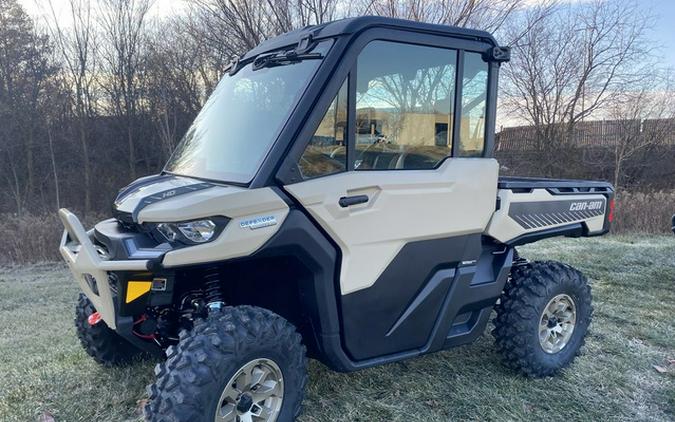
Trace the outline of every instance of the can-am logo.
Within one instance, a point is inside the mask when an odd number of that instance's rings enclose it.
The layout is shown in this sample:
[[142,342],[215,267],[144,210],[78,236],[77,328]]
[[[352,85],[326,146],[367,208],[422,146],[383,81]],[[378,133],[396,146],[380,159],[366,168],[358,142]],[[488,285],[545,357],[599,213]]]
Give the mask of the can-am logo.
[[276,216],[262,216],[258,217],[252,219],[246,220],[240,222],[240,228],[248,228],[252,230],[275,225],[277,224]]
[[603,201],[587,201],[583,202],[575,202],[570,205],[570,211],[585,211],[598,210],[603,207]]

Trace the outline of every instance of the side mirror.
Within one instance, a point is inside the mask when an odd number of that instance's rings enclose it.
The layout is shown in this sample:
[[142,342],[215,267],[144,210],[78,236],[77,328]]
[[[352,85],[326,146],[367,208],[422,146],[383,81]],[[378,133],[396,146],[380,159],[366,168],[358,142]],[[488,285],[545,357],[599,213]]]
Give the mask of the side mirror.
[[510,47],[506,46],[500,46],[494,47],[489,49],[483,53],[483,59],[486,61],[492,61],[500,63],[507,62],[510,60]]

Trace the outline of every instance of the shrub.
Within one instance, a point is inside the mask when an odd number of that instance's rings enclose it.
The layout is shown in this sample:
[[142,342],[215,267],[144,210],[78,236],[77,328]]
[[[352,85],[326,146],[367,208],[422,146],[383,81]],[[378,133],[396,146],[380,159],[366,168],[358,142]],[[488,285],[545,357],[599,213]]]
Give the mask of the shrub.
[[669,233],[671,229],[671,219],[673,214],[675,214],[675,190],[671,191],[635,192],[624,191],[617,193],[616,198],[615,218],[612,227],[612,233]]
[[[39,215],[24,215],[20,217],[13,214],[6,214],[0,215],[0,264],[39,262],[60,260],[61,258],[58,248],[63,231],[63,226],[56,212]],[[86,228],[92,227],[94,223],[102,218],[98,216],[93,215],[85,219],[83,223]]]

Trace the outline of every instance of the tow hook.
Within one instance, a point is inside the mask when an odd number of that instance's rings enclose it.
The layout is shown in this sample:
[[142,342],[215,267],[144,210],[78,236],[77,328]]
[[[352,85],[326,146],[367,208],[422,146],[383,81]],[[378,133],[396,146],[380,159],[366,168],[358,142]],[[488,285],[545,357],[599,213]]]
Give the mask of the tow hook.
[[102,318],[101,314],[97,311],[88,316],[87,320],[90,326],[94,326],[99,323],[102,319]]

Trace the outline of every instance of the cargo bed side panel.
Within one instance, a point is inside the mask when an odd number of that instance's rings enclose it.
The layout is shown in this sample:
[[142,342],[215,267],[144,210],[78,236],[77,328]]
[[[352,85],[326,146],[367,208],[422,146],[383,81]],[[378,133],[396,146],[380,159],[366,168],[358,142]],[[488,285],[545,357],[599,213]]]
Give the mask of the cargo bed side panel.
[[548,233],[552,236],[565,234],[563,229],[567,228],[574,229],[569,231],[581,235],[591,236],[604,233],[606,229],[605,221],[609,203],[607,194],[596,193],[584,193],[552,194],[547,188],[523,189],[499,189],[498,193],[499,203],[499,208],[494,214],[486,230],[486,234],[503,243],[509,243],[524,236],[536,233]]

